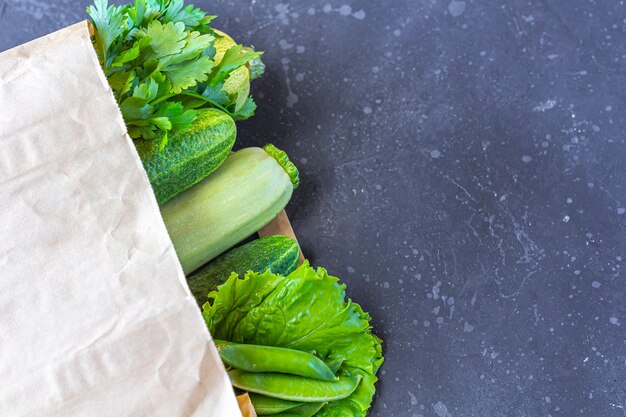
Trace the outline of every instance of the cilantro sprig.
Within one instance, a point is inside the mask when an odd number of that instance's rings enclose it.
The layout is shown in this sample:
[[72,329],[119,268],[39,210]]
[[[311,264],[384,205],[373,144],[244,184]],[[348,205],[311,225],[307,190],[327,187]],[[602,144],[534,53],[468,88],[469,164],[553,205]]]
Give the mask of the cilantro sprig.
[[220,36],[209,26],[214,17],[191,5],[185,6],[183,0],[135,0],[134,4],[119,6],[109,5],[107,0],[95,0],[94,4],[86,9],[95,27],[93,42],[101,64],[118,102],[131,138],[160,139],[163,146],[166,142],[168,133],[188,127],[196,117],[196,108],[217,107],[237,120],[243,120],[253,116],[256,105],[249,95],[242,106],[237,107],[223,88],[225,80],[236,70],[242,66],[247,65],[256,72],[262,65],[259,58],[262,53],[237,45],[229,48],[218,63],[216,57],[215,40]]

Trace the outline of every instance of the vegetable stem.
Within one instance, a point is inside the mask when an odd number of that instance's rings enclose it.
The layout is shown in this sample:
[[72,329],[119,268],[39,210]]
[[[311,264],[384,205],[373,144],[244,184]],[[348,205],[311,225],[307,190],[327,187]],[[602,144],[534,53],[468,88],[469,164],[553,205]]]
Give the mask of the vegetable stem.
[[151,103],[155,105],[174,97],[179,96],[186,96],[196,98],[204,101],[221,110],[227,114],[232,117],[232,112],[228,111],[225,107],[210,99],[199,94],[190,92],[181,92],[179,93],[174,93],[160,97]]

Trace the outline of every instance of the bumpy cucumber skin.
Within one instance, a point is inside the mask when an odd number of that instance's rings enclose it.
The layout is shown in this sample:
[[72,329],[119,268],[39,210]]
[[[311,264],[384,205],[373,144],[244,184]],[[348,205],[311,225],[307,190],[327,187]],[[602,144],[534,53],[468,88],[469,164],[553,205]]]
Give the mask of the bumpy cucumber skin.
[[276,160],[261,148],[246,148],[229,155],[222,166],[204,180],[169,201],[161,207],[161,213],[182,266],[185,273],[189,274],[254,233],[274,219],[289,201],[293,192],[293,187],[290,177]]
[[272,235],[255,240],[232,250],[218,257],[187,277],[190,289],[200,306],[208,301],[207,294],[216,289],[218,285],[223,284],[234,271],[242,278],[248,271],[263,272],[268,269],[273,273],[285,276],[297,268],[300,254],[298,245],[296,241],[286,236]]
[[225,160],[229,154],[235,142],[236,136],[236,128],[235,123],[229,115],[217,109],[210,108],[199,110],[196,118],[189,128],[171,134],[165,147],[161,150],[159,140],[135,140],[135,145],[149,178],[158,202],[161,205],[188,188],[198,183],[219,167]]

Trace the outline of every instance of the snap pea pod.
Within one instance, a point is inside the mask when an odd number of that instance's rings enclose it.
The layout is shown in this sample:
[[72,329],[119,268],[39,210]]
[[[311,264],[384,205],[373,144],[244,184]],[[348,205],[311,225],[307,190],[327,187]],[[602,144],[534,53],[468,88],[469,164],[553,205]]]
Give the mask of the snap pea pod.
[[284,412],[275,415],[274,417],[311,417],[313,416],[324,407],[327,403],[309,403],[296,407]]
[[250,398],[255,410],[258,415],[271,415],[280,413],[301,405],[304,403],[285,400],[252,393],[253,394],[249,394]]
[[320,359],[306,352],[290,349],[257,345],[237,344],[219,348],[220,356],[223,362],[232,367],[241,370],[251,372],[272,372],[290,374],[327,381],[334,381],[337,379],[331,369]]
[[[235,345],[239,345],[242,343],[237,343],[229,341],[218,339],[213,339],[214,343],[218,349],[218,350],[224,347]],[[302,352],[305,352],[315,356],[318,353],[314,350],[302,350]],[[334,371],[333,368],[328,364],[331,364],[339,360],[335,360],[327,363],[327,364],[331,370],[335,373],[336,373],[336,368]],[[342,359],[340,363],[344,362],[343,361]]]
[[229,346],[235,345],[235,343],[228,341],[216,339],[213,340],[213,341],[218,350]]
[[344,361],[343,359],[333,359],[335,360],[327,361],[326,362],[326,363],[330,370],[335,374],[336,374],[339,369]]
[[322,381],[310,378],[300,377],[279,373],[265,373],[247,372],[239,370],[231,370],[229,374],[232,384],[239,389],[272,397],[293,401],[310,402],[326,402],[346,398],[356,389],[362,376],[350,377],[341,377],[335,381]]

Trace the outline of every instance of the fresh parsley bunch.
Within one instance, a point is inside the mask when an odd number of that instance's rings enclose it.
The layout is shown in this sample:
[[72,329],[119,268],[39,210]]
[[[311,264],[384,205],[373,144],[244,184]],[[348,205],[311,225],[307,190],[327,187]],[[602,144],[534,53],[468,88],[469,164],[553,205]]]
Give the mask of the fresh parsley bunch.
[[244,65],[256,64],[252,74],[256,76],[263,67],[259,60],[261,53],[237,44],[227,50],[218,62],[216,58],[215,39],[220,37],[209,25],[214,18],[192,5],[185,6],[183,0],[135,0],[134,5],[108,6],[108,0],[95,0],[94,5],[86,8],[95,29],[93,42],[102,66],[123,114],[131,138],[160,139],[163,147],[167,143],[167,133],[188,127],[196,117],[196,108],[217,107],[237,120],[247,119],[253,115],[256,105],[249,94],[242,106],[236,106],[223,88],[225,81],[232,72]]

